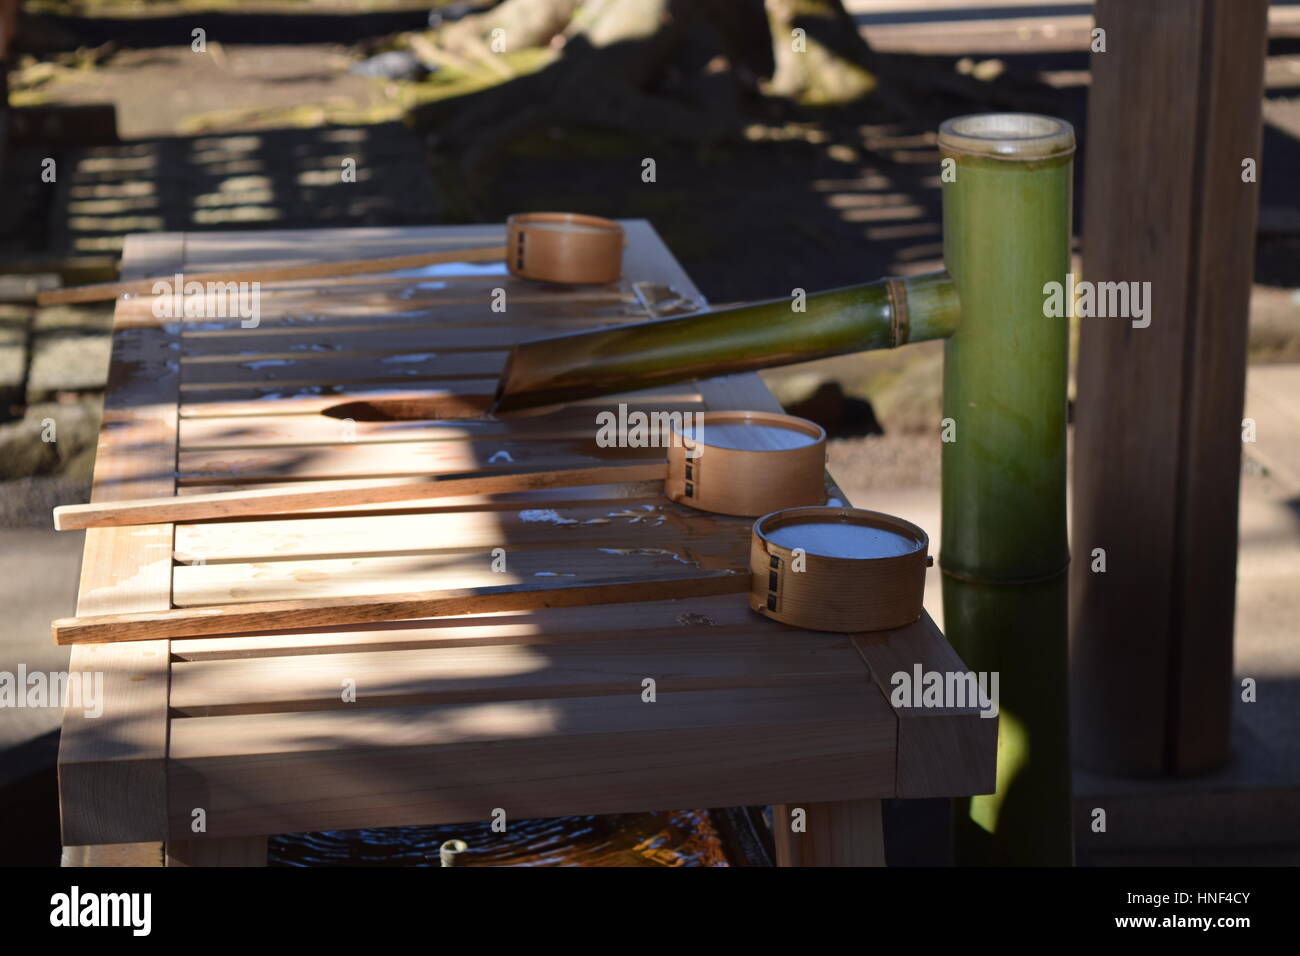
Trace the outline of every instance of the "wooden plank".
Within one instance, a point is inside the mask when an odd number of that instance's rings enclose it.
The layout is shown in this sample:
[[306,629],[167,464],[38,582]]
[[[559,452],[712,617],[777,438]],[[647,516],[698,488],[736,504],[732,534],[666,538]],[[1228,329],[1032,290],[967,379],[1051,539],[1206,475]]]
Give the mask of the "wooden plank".
[[410,351],[371,355],[340,351],[327,355],[313,354],[273,357],[260,357],[234,362],[182,363],[181,392],[264,386],[282,387],[329,384],[376,383],[413,378],[454,380],[460,378],[481,378],[500,374],[508,352],[483,350],[468,353]]
[[343,229],[309,229],[257,230],[251,243],[249,230],[211,230],[187,235],[186,265],[194,269],[243,268],[270,264],[289,265],[305,261],[330,261],[421,253],[433,249],[504,243],[504,224],[479,224],[463,226],[366,227]]
[[593,298],[617,293],[618,283],[605,283],[579,286],[543,284],[511,275],[503,260],[495,263],[454,262],[423,269],[397,270],[380,274],[306,280],[289,280],[279,283],[273,291],[279,295],[308,294],[322,289],[352,295],[379,295],[397,296],[406,300],[417,296],[437,299],[442,296],[452,297],[485,289],[503,288],[536,297],[588,296]]
[[[453,261],[430,268],[391,271],[379,274],[326,277],[309,280],[286,280],[279,282],[273,292],[278,295],[288,295],[326,289],[332,292],[339,290],[351,295],[370,293],[373,286],[418,286],[421,290],[434,289],[456,295],[463,289],[490,288],[498,286],[511,286],[523,290],[536,290],[537,283],[511,275],[504,261],[479,263]],[[385,294],[400,294],[405,289],[380,290]]]
[[[184,394],[180,410],[183,417],[212,417],[325,413],[340,417],[360,417],[364,408],[387,409],[387,417],[430,419],[485,418],[489,411],[495,394],[497,379],[456,379],[448,382],[417,380],[379,384],[326,385],[297,387],[255,386],[240,390],[194,390]],[[652,389],[598,398],[602,408],[620,402],[635,403],[663,396],[665,401],[678,401],[692,392],[677,385],[673,390]],[[596,408],[595,400],[570,406]]]
[[[554,417],[590,415],[594,428],[599,414],[607,411],[616,413],[622,408],[647,407],[666,411],[681,403],[701,401],[700,393],[694,386],[679,384],[577,400],[560,407],[545,407],[509,413],[502,420],[525,422],[544,422]],[[330,409],[327,413],[336,418],[346,415],[370,420],[389,419],[417,420],[448,419],[453,417],[443,411],[442,396],[436,394],[428,395],[401,391],[390,398],[378,397],[368,398],[362,405],[343,405]],[[489,407],[484,409],[484,416],[491,411]]]
[[443,352],[494,351],[528,339],[622,324],[637,320],[642,314],[575,317],[566,309],[553,318],[529,316],[524,323],[515,314],[510,322],[488,322],[471,318],[457,324],[440,315],[437,322],[423,312],[402,326],[387,322],[357,327],[356,323],[324,328],[260,325],[256,330],[196,333],[187,330],[182,339],[183,365],[238,362],[347,351],[387,353],[436,350]]
[[[1071,587],[1074,754],[1087,767],[1127,774],[1203,772],[1222,764],[1228,756],[1238,498],[1248,305],[1259,186],[1241,181],[1243,158],[1259,159],[1266,7],[1264,0],[1128,3],[1100,0],[1096,14],[1112,39],[1107,53],[1095,55],[1088,141],[1084,264],[1090,281],[1150,281],[1150,327],[1135,328],[1126,319],[1083,319],[1079,352]],[[1106,552],[1106,573],[1092,572],[1097,548]]]
[[[516,549],[507,546],[503,555],[494,556],[489,548],[473,554],[455,551],[389,556],[370,556],[178,566],[174,570],[174,604],[179,608],[232,604],[335,597],[360,597],[390,594],[550,583],[554,585],[682,571],[701,565],[715,568],[748,567],[749,542],[734,537],[729,540],[701,542],[694,546],[667,541],[669,548],[626,547],[626,538],[618,547],[598,546],[561,549],[556,542],[546,549]],[[493,564],[506,570],[494,571]]]
[[323,385],[278,387],[271,386],[218,390],[191,390],[182,396],[180,414],[185,417],[323,413],[346,403],[379,401],[418,397],[427,408],[421,417],[446,418],[477,418],[485,416],[493,401],[497,380],[492,378],[443,381],[418,379],[382,384]]
[[[798,805],[773,805],[773,830],[777,867],[831,866],[836,867],[882,867],[886,865],[880,801],[876,798],[827,802],[811,802]],[[802,830],[796,831],[791,828],[793,819],[798,813]]]
[[[356,443],[483,440],[491,437],[521,440],[592,439],[597,415],[607,410],[617,414],[618,401],[611,406],[575,406],[533,416],[489,419],[371,421],[312,415],[269,415],[182,419],[180,423],[180,447],[184,452],[226,448],[289,447],[328,444],[351,438]],[[681,414],[705,410],[697,395],[693,401],[627,402],[627,413],[656,411]]]
[[853,639],[883,696],[890,701],[898,718],[897,795],[902,798],[957,796],[992,793],[995,789],[998,718],[982,716],[977,702],[961,707],[916,707],[908,703],[893,707],[894,674],[906,674],[913,683],[917,674],[965,674],[969,670],[939,631],[927,613],[917,622],[901,630],[855,635]]
[[592,435],[591,412],[583,412],[580,416],[550,417],[543,419],[489,419],[373,421],[335,418],[321,415],[275,415],[199,418],[185,419],[180,422],[180,448],[184,451],[200,451],[233,448],[286,447],[327,444],[349,439],[361,444],[386,442],[427,441],[457,442],[473,438],[506,437],[521,439],[585,438]]
[[554,644],[449,645],[445,647],[185,662],[173,665],[171,703],[173,716],[202,717],[230,714],[290,712],[596,696],[640,693],[646,677],[656,681],[656,694],[726,688],[840,684],[862,666],[850,641],[842,635],[800,635],[797,640],[773,640],[770,634],[710,634],[707,642],[679,626],[673,632],[648,635],[634,630],[598,639]]
[[[435,294],[431,292],[407,296],[405,291],[384,295],[372,292],[362,296],[344,294],[349,290],[339,290],[326,297],[314,289],[296,293],[268,293],[261,295],[256,327],[245,326],[246,317],[192,316],[179,319],[187,345],[213,341],[229,345],[232,352],[242,348],[258,348],[257,342],[284,343],[290,337],[308,340],[305,344],[342,344],[345,336],[361,333],[405,332],[418,336],[421,330],[509,329],[514,327],[581,328],[632,321],[644,315],[634,296],[619,292],[549,294],[519,293],[507,301],[506,311],[493,311],[490,289],[480,296]],[[401,289],[409,291],[411,279]],[[134,309],[144,311],[139,302]]]
[[[180,410],[182,417],[228,417],[232,416],[325,414],[336,419],[486,420],[496,390],[496,379],[471,379],[442,385],[418,381],[380,385],[359,384],[336,388],[324,386],[284,389],[272,387],[250,389],[246,392],[195,392],[187,394]],[[577,414],[580,409],[591,409],[592,419],[600,409],[654,402],[675,403],[699,400],[698,392],[690,386],[679,385],[606,396],[568,404],[564,409],[517,413],[508,419],[524,421],[556,414]]]
[[281,831],[432,824],[484,820],[499,806],[510,819],[712,805],[790,802],[799,793],[821,801],[893,794],[895,719],[879,696],[862,694],[865,675],[859,674],[841,684],[809,688],[759,688],[679,692],[644,703],[640,691],[590,698],[174,719],[168,798],[175,833],[188,834],[191,807],[207,808],[208,838]]
[[487,554],[496,546],[514,550],[598,547],[626,547],[633,538],[637,549],[699,546],[716,553],[718,540],[748,544],[754,519],[709,514],[657,497],[608,503],[572,505],[558,508],[518,508],[488,511],[220,522],[178,525],[175,540],[175,559],[185,565],[349,557],[446,554],[452,553]]
[[[119,844],[161,841],[165,833],[165,760],[167,736],[168,641],[155,639],[126,646],[73,648],[69,671],[104,673],[104,715],[94,719],[73,708],[65,708],[58,761],[63,844],[68,845]],[[122,325],[116,319],[91,501],[171,493],[174,483],[178,330],[172,324]],[[136,528],[87,531],[77,611],[82,615],[170,608],[172,532],[170,524]],[[177,233],[128,237],[124,255],[124,274],[179,268],[182,262],[182,239]]]
[[[578,484],[661,478],[666,474],[666,463],[656,473],[649,465],[664,461],[664,448],[600,447],[595,440],[595,423],[587,439],[518,441],[493,437],[453,443],[435,441],[371,444],[347,442],[309,446],[240,448],[180,453],[177,467],[179,484],[234,482],[244,484],[269,481],[429,476],[424,484],[446,486],[451,494],[478,493],[477,483],[494,479],[502,492],[557,486],[565,480]],[[621,478],[614,472],[631,461],[643,461],[647,467]],[[413,496],[419,496],[419,483],[412,483]],[[284,501],[275,506],[289,510],[292,503]]]
[[522,609],[657,600],[748,591],[749,570],[725,569],[626,579],[585,580],[569,585],[529,584],[337,598],[254,602],[245,604],[91,616],[54,620],[51,627],[56,644],[71,644],[143,641],[161,636],[174,638],[286,628],[299,628]]
[[[226,343],[232,353],[258,347],[259,336],[269,343],[285,343],[291,335],[343,347],[368,347],[355,337],[371,332],[381,344],[404,332],[414,336],[440,331],[453,335],[479,328],[507,333],[514,329],[583,329],[642,320],[647,313],[633,287],[622,285],[601,291],[549,291],[534,284],[520,289],[500,279],[475,287],[428,288],[429,284],[406,279],[391,289],[365,288],[317,289],[268,293],[260,297],[257,324],[251,327],[244,316],[192,316],[182,318],[183,337],[197,352],[220,353],[204,344]],[[145,312],[141,302],[133,308]]]
[[[328,293],[327,298],[357,299],[364,310],[385,309],[397,316],[412,315],[416,310],[449,305],[469,305],[487,309],[498,289],[505,290],[507,302],[537,304],[568,302],[579,308],[595,303],[604,303],[612,306],[636,300],[636,293],[623,282],[589,286],[548,285],[510,277],[503,265],[496,267],[467,267],[479,270],[474,274],[453,275],[441,271],[423,274],[419,270],[399,271],[379,276],[287,282],[262,292],[270,298],[274,316],[306,304],[327,304],[321,293]],[[501,310],[499,306],[489,317],[501,322]],[[195,316],[188,318],[204,323],[210,319]],[[211,321],[225,321],[219,315]]]
[[[519,491],[589,484],[603,484],[615,480],[662,480],[666,473],[666,463],[633,461],[596,467],[570,467],[553,470],[525,470],[520,466],[503,466],[487,471],[451,471],[398,481],[389,479],[343,488],[306,486],[292,492],[279,489],[248,489],[183,497],[145,498],[111,502],[61,506],[55,509],[55,526],[58,530],[265,515],[325,507],[336,508],[350,505]],[[576,456],[556,456],[557,461],[568,466]],[[372,446],[380,449],[404,446]],[[383,474],[377,466],[373,473]]]
[[[352,506],[337,509],[333,508],[314,509],[303,513],[304,517],[383,514],[456,513],[468,511],[494,512],[514,508],[556,508],[603,501],[616,509],[626,500],[661,496],[663,484],[660,480],[599,485],[556,488],[491,495],[477,495]],[[382,479],[366,479],[329,482],[289,482],[248,485],[247,488],[297,490],[310,486],[343,488],[374,485],[382,482],[405,483],[409,478]],[[224,493],[242,486],[220,485],[196,485],[178,489],[178,495]]]
[[773,641],[791,638],[789,628],[752,613],[746,604],[725,595],[672,601],[496,613],[489,615],[374,623],[363,626],[263,633],[226,637],[196,638],[177,643],[173,649],[174,660],[199,661],[389,650],[508,644],[554,644],[572,641],[602,640],[612,633],[633,633],[644,638],[669,637],[686,631],[702,642],[732,635],[761,635]]
[[189,840],[179,839],[169,840],[166,845],[166,867],[262,867],[267,865],[267,836],[249,836],[211,840]]

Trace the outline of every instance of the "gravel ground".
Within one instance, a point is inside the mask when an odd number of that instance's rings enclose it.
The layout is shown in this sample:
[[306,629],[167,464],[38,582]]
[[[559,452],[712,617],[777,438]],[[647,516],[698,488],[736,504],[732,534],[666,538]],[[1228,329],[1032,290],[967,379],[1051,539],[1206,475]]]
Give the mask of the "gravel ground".
[[937,432],[933,434],[900,433],[892,435],[857,438],[833,439],[828,443],[828,469],[852,500],[855,488],[886,489],[916,487],[935,488],[939,487],[941,446]]

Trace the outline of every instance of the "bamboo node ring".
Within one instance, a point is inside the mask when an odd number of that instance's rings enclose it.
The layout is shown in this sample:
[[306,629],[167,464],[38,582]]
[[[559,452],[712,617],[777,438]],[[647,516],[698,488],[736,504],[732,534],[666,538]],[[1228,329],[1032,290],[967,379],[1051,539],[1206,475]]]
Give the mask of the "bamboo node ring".
[[907,292],[904,280],[891,277],[886,280],[886,290],[890,308],[892,338],[894,348],[909,342],[910,330],[910,320],[907,302]]
[[1058,568],[1042,574],[1016,578],[997,578],[970,574],[962,572],[945,565],[941,554],[939,562],[941,574],[969,584],[1003,586],[1016,586],[1034,584],[1052,580],[1064,575],[1068,572],[1071,561],[1067,558],[1065,564]]

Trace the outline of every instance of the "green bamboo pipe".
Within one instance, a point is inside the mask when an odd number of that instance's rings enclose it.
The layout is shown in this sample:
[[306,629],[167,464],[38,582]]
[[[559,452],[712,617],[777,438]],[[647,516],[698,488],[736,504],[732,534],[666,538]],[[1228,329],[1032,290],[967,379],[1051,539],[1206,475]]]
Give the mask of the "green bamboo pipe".
[[509,355],[496,395],[494,411],[506,412],[601,395],[637,390],[694,379],[742,372],[950,336],[957,325],[958,305],[952,280],[944,272],[902,279],[887,279],[807,296],[800,312],[795,299],[781,299],[736,308],[534,340],[516,345]]
[[957,852],[960,863],[1067,865],[1073,862],[1067,695],[1066,399],[1068,332],[1066,321],[1044,315],[1045,284],[1065,282],[1070,263],[1073,128],[1061,119],[1027,114],[983,114],[946,120],[939,133],[943,188],[944,259],[961,298],[960,328],[945,342],[941,557],[946,635],[972,670],[1000,673],[999,745],[996,793],[958,802]]

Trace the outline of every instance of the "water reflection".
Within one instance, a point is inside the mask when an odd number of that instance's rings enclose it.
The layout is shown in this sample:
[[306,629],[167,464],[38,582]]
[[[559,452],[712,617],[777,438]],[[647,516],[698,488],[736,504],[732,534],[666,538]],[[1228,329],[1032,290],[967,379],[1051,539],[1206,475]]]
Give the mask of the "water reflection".
[[718,866],[745,865],[746,861],[727,858],[744,852],[739,848],[726,848],[710,811],[693,810],[516,821],[510,822],[506,833],[493,833],[489,823],[322,832],[271,837],[267,857],[271,866],[439,866],[438,846],[445,840],[462,839],[469,847],[456,857],[456,866]]

